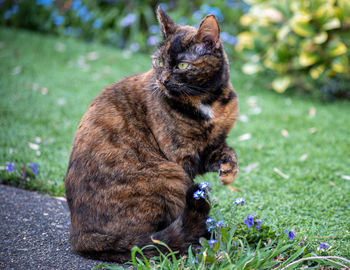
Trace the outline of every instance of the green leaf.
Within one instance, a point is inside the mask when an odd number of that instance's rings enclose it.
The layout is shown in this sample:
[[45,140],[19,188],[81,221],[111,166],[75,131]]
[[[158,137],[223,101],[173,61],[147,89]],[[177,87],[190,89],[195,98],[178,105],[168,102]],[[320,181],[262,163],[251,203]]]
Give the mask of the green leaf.
[[299,64],[304,67],[310,66],[317,62],[320,58],[320,56],[318,54],[314,53],[305,53],[305,52],[299,55]]
[[312,26],[311,26],[309,22],[310,18],[305,15],[300,15],[298,14],[292,18],[291,23],[291,27],[294,32],[300,36],[305,37],[310,37],[314,35],[314,30]]
[[347,52],[347,48],[345,44],[342,42],[338,40],[333,40],[329,45],[328,52],[329,56],[334,57],[344,54]]
[[331,68],[334,71],[340,73],[344,73],[349,72],[349,61],[347,56],[345,55],[341,55],[343,56],[337,57],[332,61]]

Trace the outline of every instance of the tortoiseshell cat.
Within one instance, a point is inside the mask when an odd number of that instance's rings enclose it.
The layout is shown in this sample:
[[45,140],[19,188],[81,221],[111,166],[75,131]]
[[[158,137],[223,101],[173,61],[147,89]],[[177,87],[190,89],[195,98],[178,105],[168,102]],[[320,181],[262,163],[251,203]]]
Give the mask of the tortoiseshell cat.
[[[199,187],[192,182],[196,175],[211,171],[218,171],[221,184],[230,184],[239,172],[235,151],[225,143],[225,139],[236,121],[238,113],[238,104],[237,97],[229,80],[229,70],[228,61],[219,37],[219,26],[215,15],[208,15],[202,22],[198,30],[190,26],[181,26],[174,23],[170,17],[158,7],[158,19],[162,28],[163,39],[153,56],[153,68],[148,72],[132,75],[107,87],[96,97],[83,117],[76,134],[65,179],[66,194],[71,214],[71,240],[72,250],[81,255],[103,260],[122,262],[130,260],[130,249],[136,245],[140,247],[153,243],[152,239],[163,241],[173,250],[178,250],[181,254],[188,250],[189,245],[198,243],[199,238],[206,235],[206,220],[210,207],[204,199],[195,200],[192,195]],[[151,257],[157,254],[157,250],[149,248],[145,252],[146,256]]]

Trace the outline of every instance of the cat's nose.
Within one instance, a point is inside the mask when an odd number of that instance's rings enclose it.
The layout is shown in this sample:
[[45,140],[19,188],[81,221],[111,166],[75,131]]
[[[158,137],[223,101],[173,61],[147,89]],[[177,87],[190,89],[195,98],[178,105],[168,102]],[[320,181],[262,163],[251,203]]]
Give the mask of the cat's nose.
[[164,84],[168,83],[168,82],[170,78],[170,74],[165,74],[161,76],[160,81],[163,85]]

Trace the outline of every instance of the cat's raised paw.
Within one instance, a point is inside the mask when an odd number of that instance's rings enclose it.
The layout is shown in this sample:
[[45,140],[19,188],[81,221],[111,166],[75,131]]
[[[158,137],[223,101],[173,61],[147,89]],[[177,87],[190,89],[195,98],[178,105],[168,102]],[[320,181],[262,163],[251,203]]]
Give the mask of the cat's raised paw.
[[220,165],[219,174],[219,179],[221,184],[223,185],[227,185],[233,182],[236,178],[238,174],[239,170],[237,165],[234,166],[230,163],[223,163]]

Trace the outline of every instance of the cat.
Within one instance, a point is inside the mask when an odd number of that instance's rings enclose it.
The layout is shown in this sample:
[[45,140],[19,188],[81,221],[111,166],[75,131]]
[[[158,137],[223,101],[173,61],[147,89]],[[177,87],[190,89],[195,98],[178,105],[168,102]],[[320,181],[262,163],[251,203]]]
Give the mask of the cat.
[[[152,58],[152,68],[147,72],[129,76],[107,87],[93,100],[78,127],[75,137],[65,179],[66,194],[71,216],[71,229],[70,236],[72,251],[83,256],[106,261],[125,262],[130,260],[130,250],[136,245],[141,247],[161,241],[180,254],[186,253],[190,245],[198,244],[199,238],[208,236],[205,222],[211,207],[204,198],[197,200],[192,196],[198,189],[198,184],[194,184],[195,176],[211,171],[219,171],[219,179],[223,185],[231,183],[238,174],[238,166],[235,151],[226,144],[225,140],[238,116],[238,99],[229,79],[229,63],[220,39],[220,31],[218,21],[214,15],[209,15],[203,20],[198,28],[178,25],[159,7],[157,13],[163,38]],[[144,250],[145,256],[150,257],[159,254],[155,248],[148,248]],[[158,245],[159,250],[167,251],[162,245]]]

